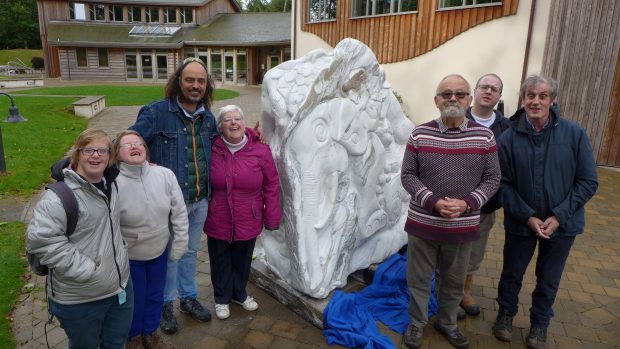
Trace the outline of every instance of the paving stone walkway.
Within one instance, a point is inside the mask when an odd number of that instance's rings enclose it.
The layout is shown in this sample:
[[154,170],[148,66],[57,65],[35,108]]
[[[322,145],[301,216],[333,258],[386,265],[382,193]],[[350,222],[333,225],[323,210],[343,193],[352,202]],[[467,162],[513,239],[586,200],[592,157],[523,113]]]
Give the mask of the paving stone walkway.
[[[587,206],[587,231],[577,238],[566,267],[555,307],[555,315],[550,328],[547,348],[572,349],[620,349],[620,170],[598,168],[600,186],[596,196]],[[277,348],[341,348],[327,345],[321,331],[305,321],[251,283],[248,290],[261,306],[255,313],[245,312],[240,306],[231,305],[231,317],[223,321],[215,319],[207,323],[197,323],[176,309],[181,329],[179,333],[167,338],[180,348]],[[485,260],[474,282],[473,293],[483,309],[478,318],[469,318],[458,323],[470,340],[470,349],[525,348],[524,339],[529,328],[528,311],[535,278],[532,266],[528,269],[520,297],[521,303],[520,311],[515,320],[515,340],[511,343],[498,342],[491,334],[491,327],[496,315],[497,306],[494,300],[502,265],[503,230],[501,216],[491,234]],[[21,295],[12,317],[18,348],[46,348],[44,325],[48,317],[44,295],[44,278],[34,276],[28,284],[28,290]],[[89,121],[89,126],[105,128],[112,136],[132,124],[139,107],[112,107]],[[215,103],[213,110],[225,104],[238,104],[246,113],[249,123],[259,119],[260,111],[260,89],[255,87],[235,88],[242,94],[236,99]],[[197,277],[200,299],[214,312],[207,247],[205,242],[198,255]],[[62,330],[56,322],[47,326],[47,340],[51,348],[67,348],[67,341]],[[424,334],[423,348],[453,348],[429,325]],[[400,335],[380,326],[382,332],[390,337],[397,348],[405,348]],[[36,199],[25,209],[21,219],[29,221],[32,207]]]

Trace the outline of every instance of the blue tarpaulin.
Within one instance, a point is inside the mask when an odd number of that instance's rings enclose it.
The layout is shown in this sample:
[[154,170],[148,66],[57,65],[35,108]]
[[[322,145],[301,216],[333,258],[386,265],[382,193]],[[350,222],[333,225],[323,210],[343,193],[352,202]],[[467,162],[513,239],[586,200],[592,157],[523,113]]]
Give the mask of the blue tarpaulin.
[[[377,319],[394,331],[403,335],[410,321],[408,313],[409,295],[406,279],[406,257],[396,253],[390,257],[379,266],[371,284],[362,291],[354,293],[345,293],[337,289],[324,311],[324,335],[329,345],[336,344],[349,347],[371,349],[381,349],[396,348],[389,337],[381,334],[376,324]],[[429,303],[429,318],[437,312],[437,303],[434,293],[434,281],[433,281]]]

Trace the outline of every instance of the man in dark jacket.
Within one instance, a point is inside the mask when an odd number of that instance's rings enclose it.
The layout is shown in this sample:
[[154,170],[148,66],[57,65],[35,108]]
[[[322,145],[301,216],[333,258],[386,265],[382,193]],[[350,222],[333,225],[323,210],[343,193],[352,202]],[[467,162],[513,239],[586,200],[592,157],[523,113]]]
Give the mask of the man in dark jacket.
[[512,341],[512,320],[517,312],[523,276],[537,246],[536,285],[532,295],[530,314],[531,327],[525,343],[529,349],[545,348],[547,331],[553,312],[552,308],[565,264],[576,235],[582,233],[585,225],[584,205],[596,192],[598,186],[596,167],[588,138],[584,130],[578,124],[560,117],[559,110],[552,105],[557,95],[557,83],[551,78],[535,75],[527,78],[521,86],[520,94],[525,106],[510,118],[512,127],[501,135],[499,142],[499,154],[501,170],[500,200],[504,209],[505,243],[503,253],[503,268],[498,288],[499,311],[493,329],[495,337],[503,341]]
[[[474,91],[473,106],[468,108],[466,116],[469,119],[490,129],[497,141],[502,132],[510,127],[509,120],[498,110],[494,109],[501,97],[503,88],[503,83],[500,77],[495,74],[484,74],[477,82]],[[489,235],[496,219],[496,210],[501,207],[499,203],[498,195],[496,193],[487,203],[481,207],[480,214],[480,238],[472,243],[472,247],[467,270],[467,274],[464,285],[464,294],[460,304],[461,309],[457,318],[462,318],[466,316],[465,313],[469,315],[476,316],[480,314],[480,307],[472,296],[471,292],[473,281],[473,274],[479,269],[483,259]]]

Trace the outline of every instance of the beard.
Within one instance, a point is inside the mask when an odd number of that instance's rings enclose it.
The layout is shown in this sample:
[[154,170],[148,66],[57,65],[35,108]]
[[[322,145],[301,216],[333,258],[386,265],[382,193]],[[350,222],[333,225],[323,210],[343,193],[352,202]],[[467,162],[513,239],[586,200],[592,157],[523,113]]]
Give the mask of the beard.
[[456,103],[449,103],[451,104],[445,103],[440,109],[440,116],[443,118],[458,118],[465,117],[466,111],[460,104]]

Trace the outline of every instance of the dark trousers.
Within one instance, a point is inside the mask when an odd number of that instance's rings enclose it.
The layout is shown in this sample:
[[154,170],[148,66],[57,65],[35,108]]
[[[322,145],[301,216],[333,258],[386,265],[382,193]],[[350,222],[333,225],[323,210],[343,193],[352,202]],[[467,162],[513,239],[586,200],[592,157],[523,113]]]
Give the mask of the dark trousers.
[[242,302],[246,300],[247,296],[246,289],[251,267],[252,256],[256,240],[256,238],[246,241],[235,241],[231,243],[227,241],[208,237],[208,249],[211,268],[211,279],[214,290],[214,298],[216,304],[230,304],[231,300]]
[[130,260],[130,268],[134,289],[134,309],[132,325],[128,338],[132,338],[138,335],[150,335],[157,330],[160,324],[160,319],[163,307],[164,299],[164,288],[166,279],[167,261],[168,253],[166,249],[163,254],[154,259],[144,261]]
[[558,235],[548,240],[537,238],[533,235],[525,237],[506,233],[503,253],[503,267],[498,288],[498,306],[514,316],[518,310],[518,296],[521,289],[524,274],[538,243],[538,253],[535,272],[536,276],[536,285],[532,295],[532,305],[530,309],[530,322],[533,327],[547,328],[554,314],[552,309],[566,261],[576,236],[568,236]]

